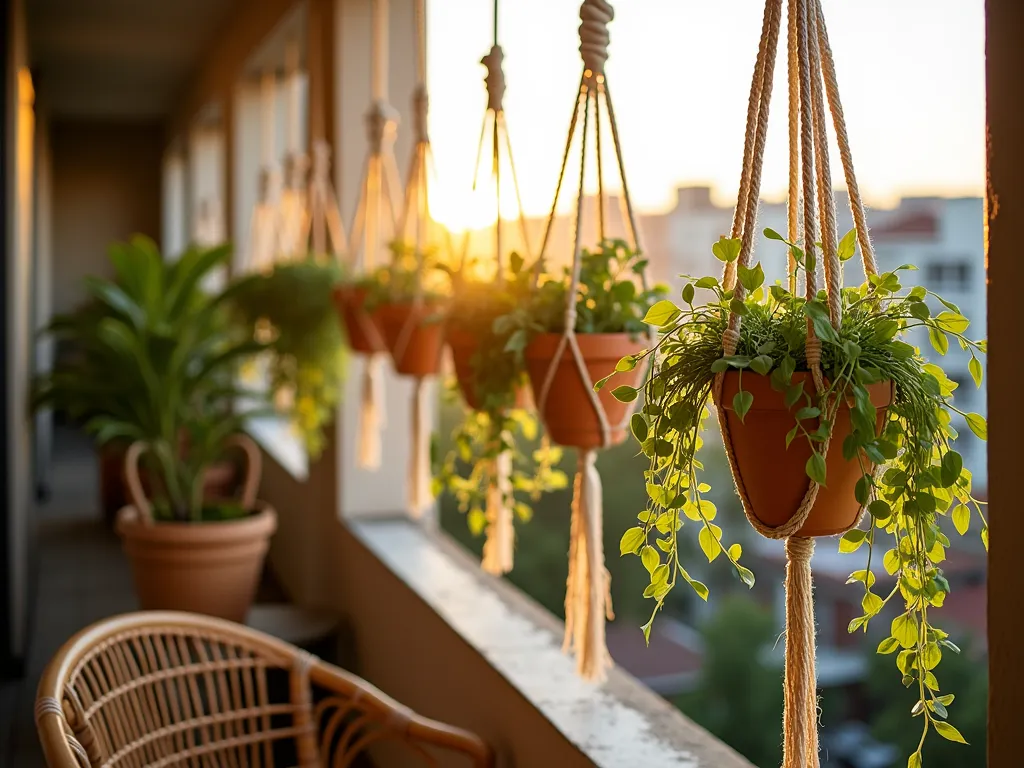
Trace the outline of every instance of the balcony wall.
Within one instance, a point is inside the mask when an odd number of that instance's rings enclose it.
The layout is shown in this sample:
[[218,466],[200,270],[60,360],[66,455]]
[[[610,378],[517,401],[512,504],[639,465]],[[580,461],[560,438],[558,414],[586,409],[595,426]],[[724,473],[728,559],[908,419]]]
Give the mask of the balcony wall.
[[[506,581],[483,574],[476,563],[448,537],[399,515],[367,515],[338,519],[336,474],[327,469],[337,454],[333,450],[313,468],[305,484],[269,460],[262,493],[278,509],[280,525],[272,546],[271,561],[274,573],[293,597],[309,605],[338,611],[344,628],[340,660],[344,665],[423,714],[473,730],[497,748],[502,766],[687,766],[691,768],[750,768],[750,764],[625,673],[614,669],[608,682],[599,686],[583,682],[575,673],[574,662],[561,651],[562,624]],[[394,471],[383,468],[376,483],[394,482]]]

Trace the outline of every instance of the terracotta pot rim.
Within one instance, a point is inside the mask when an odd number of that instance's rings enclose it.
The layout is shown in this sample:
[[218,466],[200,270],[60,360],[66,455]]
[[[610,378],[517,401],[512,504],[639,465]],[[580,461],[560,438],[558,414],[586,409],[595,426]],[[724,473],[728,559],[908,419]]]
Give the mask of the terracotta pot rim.
[[[643,335],[626,332],[617,333],[577,333],[576,337],[581,353],[585,356],[597,359],[604,358],[617,361],[624,355],[644,348],[646,339]],[[528,359],[541,359],[552,356],[565,333],[560,332],[548,332],[535,335],[526,348],[524,354]]]
[[425,300],[418,303],[414,301],[391,301],[378,303],[373,311],[376,312],[388,312],[390,313],[412,311],[438,311],[444,309],[447,303],[442,300]]
[[129,505],[120,510],[117,517],[117,532],[126,539],[165,543],[179,542],[183,544],[198,545],[268,537],[275,532],[277,525],[276,511],[267,503],[257,499],[255,513],[241,519],[200,523],[156,521],[153,525],[142,523],[134,506]]
[[[751,391],[755,396],[751,411],[788,411],[793,409],[784,404],[784,392],[779,392],[771,387],[770,377],[750,371],[743,372],[744,391]],[[866,386],[873,405],[877,408],[889,408],[895,397],[895,386],[892,380],[883,380]],[[800,381],[811,381],[812,375],[808,372],[796,372],[793,376],[794,383]],[[728,382],[739,379],[739,371],[729,370],[725,375]],[[734,412],[731,399],[726,398],[726,402],[719,404],[725,411]],[[746,386],[748,379],[753,379],[753,386]],[[849,408],[849,403],[843,403],[841,407],[845,409]],[[725,383],[723,389],[730,388],[729,383]]]

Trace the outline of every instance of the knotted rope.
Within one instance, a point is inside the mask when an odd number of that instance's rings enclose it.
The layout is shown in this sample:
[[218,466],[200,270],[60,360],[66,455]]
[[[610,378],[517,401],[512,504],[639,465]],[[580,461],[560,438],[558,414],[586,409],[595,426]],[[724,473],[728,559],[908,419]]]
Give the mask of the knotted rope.
[[481,63],[488,69],[485,81],[488,98],[487,109],[495,113],[503,111],[503,99],[506,88],[505,76],[503,69],[504,54],[500,45],[496,41],[488,53],[481,59]]
[[[479,187],[484,146],[487,136],[491,138],[490,169],[495,191],[494,253],[496,284],[503,285],[506,279],[503,239],[502,202],[502,153],[506,154],[518,208],[522,247],[528,263],[533,257],[503,106],[506,83],[503,69],[504,53],[499,41],[499,0],[494,1],[494,34],[492,48],[480,61],[486,68],[485,82],[487,99],[477,150],[472,189],[475,193]],[[485,514],[487,522],[481,566],[485,571],[495,575],[502,575],[512,570],[514,561],[514,521],[512,480],[513,460],[511,451],[504,451],[492,460],[488,473]],[[462,243],[460,275],[464,275],[469,262],[470,232],[466,232]]]
[[[397,131],[398,115],[387,99],[388,30],[388,0],[374,0],[372,10],[372,58],[371,73],[372,101],[365,118],[368,149],[359,201],[355,212],[348,251],[350,266],[354,274],[368,274],[379,264],[384,250],[397,233],[398,197],[401,186],[393,149]],[[361,307],[354,315],[361,331],[375,351],[366,357],[362,376],[360,414],[357,444],[357,465],[364,469],[378,469],[381,463],[381,433],[386,423],[384,387],[385,364],[383,339],[378,329]]]
[[[433,159],[428,130],[428,110],[429,102],[426,81],[426,25],[425,0],[414,0],[417,83],[412,99],[414,143],[398,232],[403,239],[411,232],[416,262],[413,303],[393,349],[393,357],[397,360],[403,357],[418,328],[423,324],[425,253],[432,222],[429,195],[429,178],[433,169]],[[430,485],[430,438],[432,418],[427,378],[420,376],[415,380],[412,414],[412,438],[408,480],[410,510],[414,517],[423,517],[433,501]]]
[[224,242],[226,237],[222,207],[219,200],[206,198],[200,202],[198,214],[194,229],[194,242],[200,247],[212,247]]
[[313,141],[313,160],[307,197],[308,212],[303,240],[315,257],[330,255],[339,260],[343,259],[347,243],[334,186],[331,180],[331,147],[323,138]]
[[[842,266],[838,257],[838,235],[829,161],[825,103],[827,97],[837,135],[866,276],[877,273],[856,178],[820,0],[788,0],[789,160],[788,237],[794,243],[802,227],[804,252],[813,255],[820,235],[830,323],[837,329],[842,319]],[[728,417],[722,396],[725,374],[717,374],[713,388],[724,443],[735,483],[749,523],[764,537],[787,540],[787,621],[784,735],[784,768],[817,768],[818,762],[815,633],[810,562],[814,546],[813,540],[795,535],[804,527],[817,498],[819,486],[811,481],[793,517],[778,527],[767,526],[757,518],[737,466]],[[774,69],[783,12],[783,0],[766,0],[762,32],[749,99],[742,175],[731,237],[741,239],[741,249],[735,264],[727,263],[722,283],[742,301],[747,291],[736,279],[739,267],[749,267],[752,255]],[[819,397],[826,391],[821,369],[821,342],[808,318],[806,358]],[[723,354],[734,355],[740,340],[741,317],[732,311],[723,338]],[[805,295],[809,301],[817,296],[817,271],[805,269]],[[837,397],[822,405],[824,420],[833,421],[840,404]],[[790,253],[790,288],[795,291],[795,263]],[[822,455],[828,456],[830,439],[821,446]]]
[[258,200],[251,216],[246,270],[263,272],[271,270],[277,256],[280,252],[282,225],[279,205],[283,191],[283,181],[280,169],[274,155],[275,131],[276,77],[270,72],[266,72],[261,76],[260,91],[261,120],[260,125],[261,163],[259,179]]
[[280,213],[280,258],[300,259],[308,257],[308,244],[305,237],[308,227],[309,212],[308,207],[308,179],[310,168],[309,158],[300,147],[301,94],[300,87],[298,46],[291,40],[286,47],[286,84],[287,92],[285,130],[284,186],[279,203]]
[[[579,113],[583,113],[579,186],[577,192],[575,241],[564,318],[564,331],[540,388],[538,406],[543,414],[557,373],[566,353],[570,354],[600,428],[602,448],[612,444],[613,427],[597,394],[576,336],[577,302],[582,265],[582,221],[588,136],[592,111],[594,115],[598,182],[598,237],[605,239],[605,194],[601,146],[602,128],[600,113],[602,102],[606,108],[620,177],[627,238],[640,251],[632,203],[626,178],[618,129],[605,71],[610,37],[607,25],[614,19],[614,10],[606,0],[584,0],[580,10],[580,51],[584,66],[578,94],[575,98],[567,141],[554,197],[534,275],[535,282],[540,280],[540,268],[550,237],[572,145],[579,121]],[[564,647],[576,654],[578,671],[586,680],[603,681],[611,664],[605,640],[605,619],[611,618],[610,575],[604,565],[602,492],[594,450],[581,450],[574,488],[566,601],[566,626]],[[630,418],[631,412],[627,410],[623,423],[613,426],[620,430]],[[643,274],[640,282],[647,289],[647,275]],[[640,375],[646,376],[646,362]]]
[[580,51],[585,67],[595,76],[604,74],[604,66],[609,56],[608,51],[610,40],[608,25],[614,18],[614,9],[607,0],[585,0],[580,9],[581,24],[579,29],[580,43]]

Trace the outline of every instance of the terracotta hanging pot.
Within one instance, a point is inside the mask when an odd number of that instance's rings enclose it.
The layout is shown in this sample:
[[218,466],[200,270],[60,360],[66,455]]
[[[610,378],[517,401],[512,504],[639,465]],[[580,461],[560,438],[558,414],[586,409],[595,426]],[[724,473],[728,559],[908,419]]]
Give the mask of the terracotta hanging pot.
[[254,499],[260,475],[260,450],[247,438],[239,436],[233,440],[250,458],[240,504],[252,514],[235,520],[202,522],[154,522],[136,468],[142,444],[136,443],[125,456],[125,471],[132,503],[120,510],[117,529],[130,562],[138,601],[142,610],[174,610],[200,613],[243,623],[256,593],[271,535],[276,531],[276,513],[268,504]]
[[350,348],[355,352],[368,355],[383,351],[384,347],[380,330],[376,322],[375,316],[366,309],[368,290],[364,288],[345,286],[339,286],[334,289],[333,296],[342,323],[346,331]]
[[[480,337],[471,332],[449,326],[446,331],[446,340],[451,350],[457,382],[463,397],[468,407],[473,410],[481,410],[481,400],[477,393],[476,374],[472,361],[480,345]],[[530,403],[530,393],[524,384],[516,388],[514,406],[517,410],[528,408]]]
[[383,334],[385,343],[392,356],[396,372],[420,378],[439,374],[446,327],[440,317],[442,309],[438,304],[425,302],[418,304],[410,302],[381,305],[374,314]]
[[[753,405],[742,422],[732,407],[733,398],[739,390],[741,375],[735,371],[728,371],[723,385],[722,404],[729,427],[737,471],[755,517],[767,526],[777,527],[789,520],[798,508],[807,490],[809,481],[805,468],[812,449],[804,436],[797,436],[786,449],[786,435],[796,425],[795,412],[805,404],[802,400],[791,409],[785,406],[784,394],[771,388],[769,377],[747,372],[742,373],[742,389],[754,395]],[[805,524],[795,535],[803,537],[835,535],[844,532],[855,524],[860,513],[860,506],[855,497],[855,486],[863,474],[874,470],[874,464],[862,455],[863,467],[858,460],[848,461],[843,457],[842,444],[852,431],[850,408],[844,401],[837,412],[826,463],[827,485],[820,488],[813,507]],[[882,430],[895,393],[891,381],[868,385],[869,396],[877,411],[877,431]],[[810,373],[796,373],[793,379],[794,384],[804,380],[805,392],[815,391]],[[818,426],[818,419],[807,419],[802,423],[812,433]]]
[[[550,333],[537,336],[525,350],[526,363],[535,401],[543,410],[541,414],[551,439],[561,445],[587,450],[604,446],[601,423],[590,398],[590,385],[608,375],[622,357],[640,352],[646,345],[646,338],[623,333],[613,334],[578,334],[576,338],[591,381],[584,381],[570,347],[566,345],[555,372],[545,404],[541,404],[542,389],[563,334]],[[626,418],[631,404],[619,402],[611,394],[612,387],[605,387],[597,394],[610,426],[610,445],[624,442],[628,432]],[[638,368],[631,372],[618,374],[615,385],[639,386],[644,372]]]

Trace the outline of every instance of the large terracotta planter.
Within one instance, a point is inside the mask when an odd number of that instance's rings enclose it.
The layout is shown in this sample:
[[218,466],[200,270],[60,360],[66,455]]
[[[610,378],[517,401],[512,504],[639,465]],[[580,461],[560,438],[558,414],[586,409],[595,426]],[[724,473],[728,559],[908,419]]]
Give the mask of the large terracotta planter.
[[[476,374],[473,364],[473,358],[480,346],[480,337],[470,332],[454,328],[449,325],[446,332],[446,339],[451,351],[457,381],[464,400],[469,408],[473,410],[481,410],[481,399],[477,393]],[[522,385],[516,388],[514,408],[523,409],[528,407],[530,398],[528,390]]]
[[194,523],[156,521],[138,471],[139,456],[149,448],[142,442],[134,443],[125,454],[125,476],[130,502],[119,514],[117,528],[131,564],[140,607],[145,610],[179,610],[206,614],[243,623],[256,593],[270,537],[276,529],[276,514],[270,506],[255,499],[261,474],[262,454],[250,438],[238,434],[228,444],[241,449],[247,458],[247,471],[238,503],[252,514],[236,520]]
[[444,323],[436,318],[442,309],[436,304],[428,303],[384,304],[377,309],[375,316],[383,334],[385,343],[392,356],[396,372],[400,374],[418,377],[432,376],[439,373],[445,333]]
[[[100,505],[104,520],[111,526],[115,525],[119,510],[128,504],[128,496],[124,476],[124,465],[127,446],[117,443],[108,443],[98,449]],[[209,498],[224,498],[233,494],[239,482],[238,468],[232,463],[227,461],[214,463],[204,473],[204,497]],[[140,469],[140,479],[144,490],[148,495],[152,490],[152,482],[145,469]]]
[[258,501],[252,516],[233,521],[201,523],[145,523],[134,506],[124,507],[119,517],[117,528],[131,564],[138,601],[142,610],[177,610],[204,614],[243,623],[255,596],[270,538],[277,525],[275,510]]
[[[541,404],[542,389],[563,335],[550,333],[537,336],[525,350],[526,364],[536,403],[543,409],[541,415],[551,439],[561,445],[587,450],[604,446],[600,420],[591,400],[592,384],[612,373],[622,357],[640,352],[646,345],[643,336],[633,337],[629,334],[578,334],[576,338],[591,381],[583,381],[570,346],[566,346],[556,368],[546,402]],[[624,442],[628,431],[627,417],[631,404],[621,403],[611,395],[612,388],[624,385],[636,387],[641,383],[643,370],[636,370],[616,375],[614,386],[604,387],[597,395],[610,427],[610,445]]]
[[365,288],[356,288],[340,286],[334,289],[333,296],[342,324],[346,330],[349,346],[355,353],[372,354],[383,351],[384,347],[382,338],[374,316],[365,309],[368,292]]
[[[784,395],[771,387],[769,378],[748,371],[742,374],[742,388],[754,395],[753,405],[742,423],[732,406],[732,401],[739,388],[741,377],[737,371],[725,373],[721,406],[728,422],[737,469],[756,518],[768,526],[776,527],[788,521],[798,508],[807,490],[809,481],[804,468],[812,452],[807,440],[800,435],[786,448],[786,434],[796,425],[795,412],[804,405],[803,400],[791,409],[785,406]],[[815,503],[805,524],[796,535],[803,536],[828,536],[843,532],[856,523],[861,507],[855,497],[855,485],[864,472],[873,472],[874,465],[863,455],[863,470],[858,460],[848,461],[843,457],[842,444],[852,431],[850,406],[843,402],[837,414],[826,462],[827,485],[820,488]],[[894,395],[892,382],[884,382],[868,386],[872,402],[878,410],[877,429],[881,431]],[[804,381],[804,391],[813,392],[813,382],[809,373],[796,373],[793,382]],[[818,419],[803,422],[810,432],[818,427]]]

